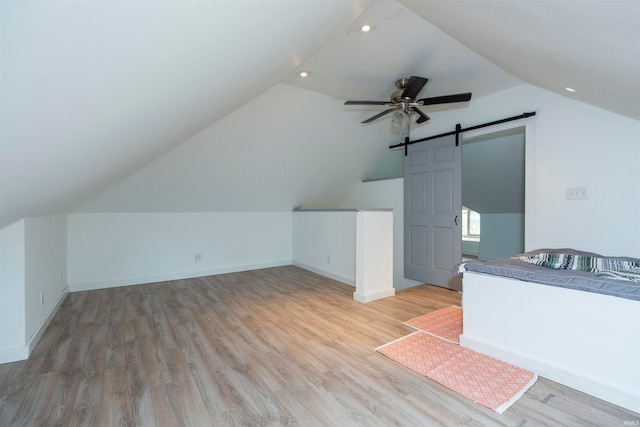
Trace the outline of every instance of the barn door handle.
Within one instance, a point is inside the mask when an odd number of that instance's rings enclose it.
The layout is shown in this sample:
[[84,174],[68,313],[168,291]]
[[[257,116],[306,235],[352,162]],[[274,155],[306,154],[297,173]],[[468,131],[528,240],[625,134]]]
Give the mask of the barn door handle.
[[457,227],[458,223],[457,220],[458,216],[456,214],[454,221],[454,222]]

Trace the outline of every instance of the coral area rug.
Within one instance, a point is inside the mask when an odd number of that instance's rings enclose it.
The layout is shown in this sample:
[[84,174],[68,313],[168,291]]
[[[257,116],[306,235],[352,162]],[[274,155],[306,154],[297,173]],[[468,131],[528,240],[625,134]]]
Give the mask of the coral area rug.
[[463,331],[462,325],[463,321],[463,309],[456,306],[450,306],[450,307],[438,310],[409,320],[402,324],[438,337],[455,343],[459,343],[459,337]]
[[502,413],[522,396],[537,380],[536,374],[485,355],[480,354],[451,342],[434,336],[420,330],[409,335],[377,348],[376,351],[409,368],[441,384],[471,400],[492,409],[498,413]]

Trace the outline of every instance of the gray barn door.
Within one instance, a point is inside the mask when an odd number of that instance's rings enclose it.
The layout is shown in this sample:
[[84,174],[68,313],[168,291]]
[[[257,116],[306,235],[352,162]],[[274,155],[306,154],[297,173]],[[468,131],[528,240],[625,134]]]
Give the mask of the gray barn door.
[[404,273],[406,278],[457,290],[461,290],[461,280],[453,276],[452,269],[461,260],[461,145],[455,147],[455,135],[409,145],[404,167],[404,216],[405,224]]

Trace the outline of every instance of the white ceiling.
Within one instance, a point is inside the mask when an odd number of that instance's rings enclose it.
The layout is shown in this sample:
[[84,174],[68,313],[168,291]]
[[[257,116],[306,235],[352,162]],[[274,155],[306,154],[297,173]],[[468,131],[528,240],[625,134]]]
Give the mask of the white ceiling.
[[[0,1],[1,53],[0,228],[20,218],[67,211],[69,207],[95,196],[281,82],[341,99],[387,99],[397,78],[415,75],[431,78],[421,97],[471,91],[475,98],[526,82],[640,120],[640,2],[633,0],[557,1],[443,0],[303,0],[143,2]],[[370,116],[374,110],[341,107],[356,122]],[[258,137],[267,120],[253,116],[246,121]],[[289,172],[294,180],[307,181],[306,171],[292,166]],[[357,27],[366,20],[376,27],[369,35],[359,34]],[[311,69],[312,78],[303,81],[294,76],[296,69]],[[576,93],[565,92],[564,86],[574,86]],[[438,108],[465,108],[464,103]],[[327,188],[337,184],[327,177]]]
[[[396,90],[395,81],[400,78],[415,75],[430,78],[420,97],[445,95],[451,93],[472,92],[478,97],[521,84],[520,80],[458,42],[424,19],[393,1],[382,1],[370,9],[343,32],[305,61],[299,68],[309,70],[313,73],[312,78],[305,80],[299,78],[293,73],[283,81],[341,99],[374,100],[388,101],[391,93]],[[363,119],[371,115],[370,111],[363,112],[363,106],[349,108],[353,112],[354,120]],[[364,21],[375,25],[374,31],[368,34],[360,33],[359,28]],[[382,111],[380,107],[372,111]],[[362,112],[360,118],[356,111]]]
[[[515,1],[493,0],[398,0],[416,13],[483,57],[525,82],[636,119],[640,119],[640,2],[636,0],[523,0]],[[577,90],[572,94],[566,91],[566,86]]]

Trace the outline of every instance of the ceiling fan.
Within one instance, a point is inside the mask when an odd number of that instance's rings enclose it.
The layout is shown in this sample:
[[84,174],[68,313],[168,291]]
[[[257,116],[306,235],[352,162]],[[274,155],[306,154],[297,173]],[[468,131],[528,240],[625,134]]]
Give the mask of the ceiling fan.
[[396,81],[397,90],[391,94],[390,101],[346,101],[344,105],[379,105],[392,107],[363,121],[363,124],[369,123],[378,119],[391,112],[398,111],[408,118],[412,112],[418,115],[416,123],[424,123],[431,118],[417,108],[422,106],[469,101],[473,93],[464,93],[418,99],[415,99],[429,80],[426,78],[415,76],[409,78],[402,78]]

